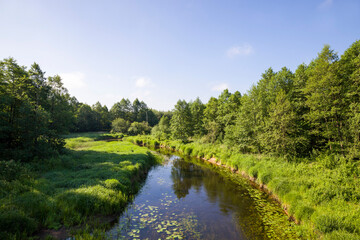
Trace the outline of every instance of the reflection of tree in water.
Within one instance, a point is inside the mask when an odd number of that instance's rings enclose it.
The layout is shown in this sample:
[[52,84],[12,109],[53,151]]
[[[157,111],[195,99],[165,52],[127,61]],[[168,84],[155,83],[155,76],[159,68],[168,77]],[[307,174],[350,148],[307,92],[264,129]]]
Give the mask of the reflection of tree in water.
[[174,192],[179,199],[187,196],[192,186],[198,191],[200,190],[202,183],[203,176],[203,172],[201,168],[198,166],[192,163],[187,162],[181,159],[178,159],[174,160],[173,165],[171,171],[171,176],[173,183],[173,188]]
[[247,236],[251,239],[260,237],[266,239],[266,236],[262,214],[259,210],[257,200],[252,198],[249,193],[249,189],[240,182],[238,184],[225,177],[229,174],[210,165],[199,162],[196,164],[183,159],[175,159],[171,171],[171,176],[173,183],[172,187],[175,193],[178,198],[184,198],[189,194],[189,190],[193,187],[197,192],[203,187],[206,193],[209,202],[218,203],[221,212],[225,214],[230,214],[235,213],[234,217],[236,217],[238,222]]

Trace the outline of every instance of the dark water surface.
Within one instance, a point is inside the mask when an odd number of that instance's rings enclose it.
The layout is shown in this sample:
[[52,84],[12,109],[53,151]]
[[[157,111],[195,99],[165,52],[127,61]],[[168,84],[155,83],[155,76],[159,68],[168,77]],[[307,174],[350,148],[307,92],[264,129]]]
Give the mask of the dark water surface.
[[264,193],[250,185],[249,181],[228,171],[196,159],[183,158],[175,155],[164,155],[166,159],[162,165],[155,167],[150,171],[143,187],[121,217],[118,223],[107,233],[111,238],[116,239],[238,239],[295,239],[293,223],[289,222],[280,207]]

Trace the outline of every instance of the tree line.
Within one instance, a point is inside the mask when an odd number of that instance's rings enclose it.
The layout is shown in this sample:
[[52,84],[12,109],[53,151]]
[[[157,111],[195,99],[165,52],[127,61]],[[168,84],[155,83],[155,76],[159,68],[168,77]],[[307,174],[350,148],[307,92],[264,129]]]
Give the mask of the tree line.
[[205,104],[198,98],[192,101],[179,100],[171,112],[163,112],[150,109],[143,101],[124,99],[116,103],[109,109],[98,102],[92,106],[78,102],[75,97],[70,96],[59,75],[45,77],[45,73],[36,62],[27,70],[26,66],[21,66],[11,57],[0,62],[0,159],[19,159],[26,161],[35,157],[44,157],[63,150],[64,141],[60,135],[72,132],[103,131],[112,131],[132,135],[150,133],[160,139],[170,138],[185,141],[197,139],[203,142],[225,144],[242,153],[272,153],[284,156],[307,156],[317,152],[349,154],[358,159],[360,144],[360,41],[355,41],[340,58],[327,44],[315,59],[308,64],[300,64],[294,73],[285,67],[276,73],[271,67],[263,73],[261,79],[243,96],[238,91],[231,93],[226,89],[217,98],[213,97]]
[[284,156],[308,156],[314,153],[319,152],[346,154],[358,159],[360,146],[360,41],[355,41],[340,58],[327,44],[315,59],[308,64],[300,64],[294,73],[285,67],[276,73],[271,67],[263,73],[261,78],[246,94],[242,95],[238,92],[232,93],[225,89],[218,98],[212,97],[205,105],[198,99],[188,102],[180,99],[175,106],[171,120],[167,119],[161,119],[158,125],[153,128],[152,134],[160,139],[169,137],[186,141],[190,139],[200,139],[204,142],[223,143],[243,153],[272,153]]
[[[76,98],[71,96],[66,88],[65,88],[59,75],[45,77],[45,73],[36,62],[28,69],[24,66],[19,65],[13,58],[8,58],[0,61],[0,159],[15,159],[24,161],[28,161],[36,157],[41,158],[61,152],[64,145],[64,141],[61,135],[71,132],[100,131],[109,131],[111,128],[111,123],[116,119],[122,119],[131,124],[144,122],[149,128],[157,124],[164,113],[149,108],[144,102],[137,99],[132,103],[127,99],[123,99],[119,102],[114,104],[110,110],[104,105],[103,106],[98,102],[92,106],[79,102]],[[135,124],[130,132],[138,132]]]

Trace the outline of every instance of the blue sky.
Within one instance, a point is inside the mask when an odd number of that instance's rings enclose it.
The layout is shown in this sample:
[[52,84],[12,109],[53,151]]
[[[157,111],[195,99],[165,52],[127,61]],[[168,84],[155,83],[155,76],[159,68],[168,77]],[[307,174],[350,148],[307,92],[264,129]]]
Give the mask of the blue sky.
[[56,1],[16,0],[0,0],[0,58],[13,57],[22,65],[28,66],[36,61],[49,76],[59,74],[72,95],[80,101],[91,105],[98,101],[110,107],[116,102],[124,98],[145,100],[149,107],[161,110],[171,110],[179,99],[191,100],[199,97],[205,104],[211,96],[218,96],[225,87],[232,92],[237,90],[244,93],[260,79],[262,73],[271,66],[276,72],[285,65],[295,72],[297,66],[302,63],[309,63],[322,48],[324,44],[328,44],[340,55],[356,40],[360,39],[360,0],[272,0],[238,1],[186,0],[150,0],[109,1],[69,0]]

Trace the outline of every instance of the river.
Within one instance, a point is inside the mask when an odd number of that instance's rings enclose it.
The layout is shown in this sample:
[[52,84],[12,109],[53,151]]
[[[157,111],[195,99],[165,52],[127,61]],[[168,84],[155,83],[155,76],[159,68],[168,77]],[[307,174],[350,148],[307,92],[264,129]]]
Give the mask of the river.
[[289,221],[280,206],[265,193],[251,184],[248,180],[229,171],[197,159],[178,156],[172,153],[162,151],[165,161],[161,164],[151,169],[142,188],[131,203],[120,217],[118,222],[107,233],[108,237],[115,239],[226,239],[295,239],[294,223]]

